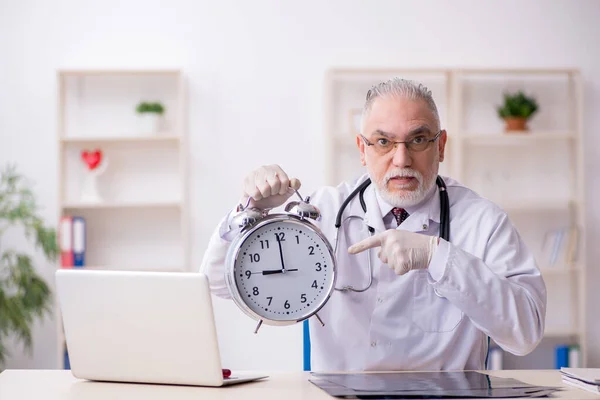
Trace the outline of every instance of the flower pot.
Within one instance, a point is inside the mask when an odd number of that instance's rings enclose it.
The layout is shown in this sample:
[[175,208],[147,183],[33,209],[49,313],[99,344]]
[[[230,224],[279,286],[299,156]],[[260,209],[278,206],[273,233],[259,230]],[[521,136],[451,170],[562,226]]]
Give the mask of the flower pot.
[[523,118],[515,117],[508,117],[504,119],[506,124],[505,127],[506,132],[525,131],[529,130],[528,129],[526,125],[527,123],[527,119]]
[[145,112],[138,115],[139,129],[140,134],[157,134],[160,130],[161,115],[154,113],[149,112]]

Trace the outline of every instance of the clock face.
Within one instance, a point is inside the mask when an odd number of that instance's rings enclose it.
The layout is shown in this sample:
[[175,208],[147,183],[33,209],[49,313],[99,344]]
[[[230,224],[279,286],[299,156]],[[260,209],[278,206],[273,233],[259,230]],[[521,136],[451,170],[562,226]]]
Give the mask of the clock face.
[[295,321],[305,318],[321,307],[327,299],[334,284],[334,263],[327,243],[313,230],[302,223],[291,220],[276,220],[258,227],[245,240],[237,253],[234,269],[236,285],[243,300],[250,309],[263,318],[282,321]]

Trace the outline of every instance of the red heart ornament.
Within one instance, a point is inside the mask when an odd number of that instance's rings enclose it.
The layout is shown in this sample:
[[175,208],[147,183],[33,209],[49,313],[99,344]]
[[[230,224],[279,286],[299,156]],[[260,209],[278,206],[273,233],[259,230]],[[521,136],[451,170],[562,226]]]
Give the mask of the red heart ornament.
[[102,151],[100,150],[96,150],[92,152],[88,152],[87,150],[83,150],[81,154],[83,160],[87,165],[89,169],[89,170],[93,170],[98,167],[101,161],[102,157]]

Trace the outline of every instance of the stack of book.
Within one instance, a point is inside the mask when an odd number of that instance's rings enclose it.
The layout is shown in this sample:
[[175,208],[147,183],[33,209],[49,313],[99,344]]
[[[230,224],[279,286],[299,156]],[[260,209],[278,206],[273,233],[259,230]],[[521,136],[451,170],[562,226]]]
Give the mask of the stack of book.
[[570,385],[596,393],[600,393],[600,368],[561,368],[562,381]]

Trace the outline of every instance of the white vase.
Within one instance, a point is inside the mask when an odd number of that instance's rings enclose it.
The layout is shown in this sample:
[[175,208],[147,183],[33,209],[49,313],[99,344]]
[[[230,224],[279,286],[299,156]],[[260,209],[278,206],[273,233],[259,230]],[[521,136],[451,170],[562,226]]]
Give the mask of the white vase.
[[98,175],[93,172],[87,172],[83,183],[80,201],[84,203],[101,203],[103,198],[99,195],[98,186]]
[[104,200],[100,193],[98,189],[98,180],[99,176],[103,174],[106,170],[108,166],[108,160],[105,158],[97,168],[93,170],[86,170],[82,185],[82,188],[80,196],[80,202],[88,204],[95,204],[102,203]]
[[147,112],[139,114],[138,118],[139,126],[139,130],[141,134],[157,134],[160,130],[161,115],[154,113]]

